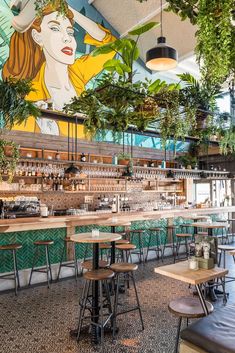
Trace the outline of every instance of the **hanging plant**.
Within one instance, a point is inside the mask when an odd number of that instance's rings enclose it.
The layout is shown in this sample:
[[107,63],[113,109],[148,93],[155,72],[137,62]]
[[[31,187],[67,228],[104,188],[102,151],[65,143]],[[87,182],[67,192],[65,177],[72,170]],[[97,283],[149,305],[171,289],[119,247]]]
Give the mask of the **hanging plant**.
[[[2,139],[0,139],[0,182],[2,181],[2,177],[4,173],[4,171],[7,171],[8,177],[8,182],[12,182],[12,181],[16,167],[20,157],[19,147],[20,146],[15,143],[11,141],[7,141]],[[10,154],[9,156],[8,149],[10,149]]]
[[48,6],[50,6],[61,15],[65,17],[67,15],[68,11],[68,5],[66,0],[35,0],[35,9],[38,16],[41,17],[43,16],[43,10]]
[[31,102],[24,99],[32,90],[32,86],[29,80],[18,80],[9,79],[11,80],[0,81],[0,114],[3,120],[0,128],[6,128],[10,129],[16,124],[20,124],[27,120],[28,116],[32,116],[36,117],[40,116],[40,110]]

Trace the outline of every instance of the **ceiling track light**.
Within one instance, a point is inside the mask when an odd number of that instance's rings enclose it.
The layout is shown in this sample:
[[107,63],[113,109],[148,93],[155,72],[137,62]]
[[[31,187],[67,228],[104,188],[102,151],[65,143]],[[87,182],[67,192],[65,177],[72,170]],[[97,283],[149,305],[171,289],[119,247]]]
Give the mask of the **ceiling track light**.
[[162,15],[163,11],[162,0],[161,1],[161,16],[160,14],[161,20],[161,35],[157,40],[158,43],[156,47],[153,48],[148,50],[146,54],[146,67],[153,71],[165,71],[170,70],[176,67],[177,65],[178,56],[177,52],[174,48],[170,47],[166,44],[166,39],[163,35]]

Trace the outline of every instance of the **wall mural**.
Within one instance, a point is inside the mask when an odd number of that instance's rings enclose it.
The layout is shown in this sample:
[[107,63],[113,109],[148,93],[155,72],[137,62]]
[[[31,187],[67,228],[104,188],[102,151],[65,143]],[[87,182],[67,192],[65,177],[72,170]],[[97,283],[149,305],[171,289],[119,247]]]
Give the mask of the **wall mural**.
[[[30,92],[27,98],[42,107],[47,102],[53,104],[55,110],[61,111],[65,103],[69,102],[72,97],[79,96],[86,86],[92,83],[92,79],[102,73],[104,63],[113,57],[114,53],[92,57],[90,53],[94,47],[113,41],[117,34],[95,9],[88,5],[87,0],[68,0],[69,10],[67,16],[63,17],[49,7],[45,8],[42,18],[37,18],[34,8],[34,0],[1,0],[0,9],[0,73],[2,78],[28,79],[32,80],[34,90]],[[30,116],[26,123],[14,127],[14,129],[31,132],[38,132],[56,135],[67,135],[67,123],[41,118],[36,120]],[[79,126],[79,137],[83,137],[83,127]],[[13,14],[14,6],[18,9],[18,13]]]

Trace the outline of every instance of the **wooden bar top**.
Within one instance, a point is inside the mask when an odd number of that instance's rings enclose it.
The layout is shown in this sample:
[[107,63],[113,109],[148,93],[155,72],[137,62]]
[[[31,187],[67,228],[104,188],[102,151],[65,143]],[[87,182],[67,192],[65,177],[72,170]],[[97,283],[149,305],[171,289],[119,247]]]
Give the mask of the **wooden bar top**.
[[235,206],[229,206],[227,207],[208,208],[198,209],[193,208],[191,209],[172,209],[152,211],[148,211],[124,212],[112,214],[113,213],[92,213],[83,215],[67,216],[60,216],[44,218],[36,217],[12,219],[4,219],[0,220],[0,233],[35,230],[42,229],[65,228],[69,227],[91,225],[91,224],[98,225],[104,225],[104,223],[112,223],[112,218],[115,217],[117,223],[120,222],[127,223],[125,222],[140,221],[157,220],[161,218],[167,218],[182,217],[192,215],[204,215],[228,213],[235,212]]

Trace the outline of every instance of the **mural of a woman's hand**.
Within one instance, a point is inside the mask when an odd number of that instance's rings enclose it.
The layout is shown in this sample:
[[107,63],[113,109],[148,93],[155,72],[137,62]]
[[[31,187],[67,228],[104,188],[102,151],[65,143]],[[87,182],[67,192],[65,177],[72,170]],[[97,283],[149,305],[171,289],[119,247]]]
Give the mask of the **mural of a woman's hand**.
[[69,6],[69,8],[73,13],[75,22],[77,22],[90,36],[99,41],[102,41],[104,38],[106,34],[106,33],[103,29],[98,26],[98,24],[93,21],[87,17],[86,17],[73,8]]
[[14,7],[20,10],[20,13],[16,16],[13,17],[12,22],[12,26],[17,32],[22,33],[23,33],[29,29],[34,21],[36,17],[35,4],[35,0],[12,0],[10,5],[12,8]]

